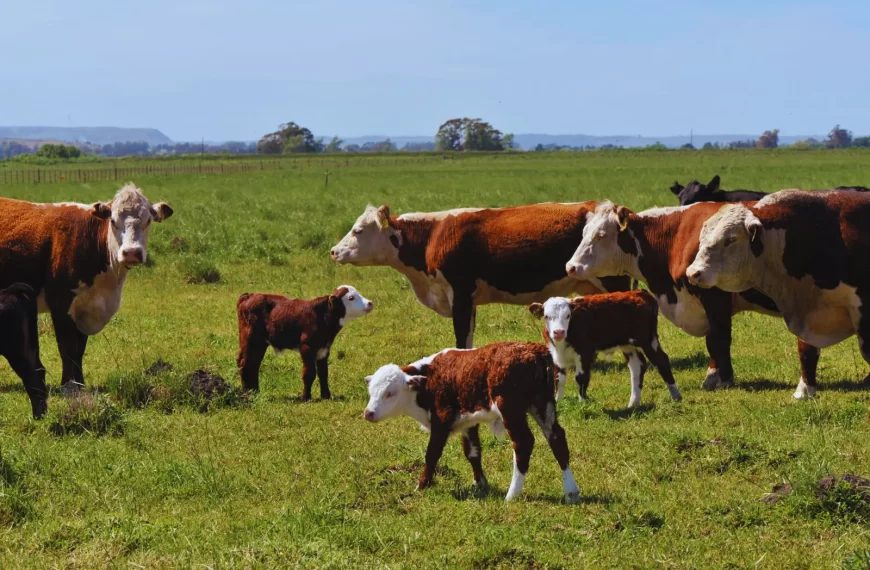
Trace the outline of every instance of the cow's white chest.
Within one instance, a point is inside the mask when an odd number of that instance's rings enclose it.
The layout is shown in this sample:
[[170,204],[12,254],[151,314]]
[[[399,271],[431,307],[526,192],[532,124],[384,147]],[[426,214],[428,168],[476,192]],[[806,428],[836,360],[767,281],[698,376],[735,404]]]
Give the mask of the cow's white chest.
[[68,311],[80,331],[87,335],[93,335],[100,332],[117,312],[121,304],[123,283],[125,279],[108,270],[96,276],[91,287],[83,283],[74,291],[75,295]]
[[515,294],[497,289],[482,279],[477,279],[473,298],[475,306],[493,303],[514,304],[519,304],[523,305],[535,302],[543,302],[552,297],[567,297],[574,293],[582,295],[600,293],[603,289],[598,280],[586,281],[565,277],[566,278],[551,282],[539,291],[519,293]]
[[783,314],[788,328],[794,335],[819,348],[824,348],[842,341],[856,333],[860,314],[861,301],[856,292],[856,288],[845,284],[841,284],[833,290],[822,290],[813,286],[811,294],[799,299],[794,310],[785,310]]
[[483,409],[470,413],[461,414],[454,422],[451,428],[451,432],[462,432],[476,425],[483,424],[488,424],[494,433],[499,434],[504,431],[503,418],[497,406],[492,402],[489,410]]
[[452,287],[439,269],[434,276],[418,271],[412,271],[405,274],[411,283],[418,301],[425,306],[431,309],[443,317],[452,317],[452,309],[454,292]]
[[687,333],[694,336],[705,336],[709,330],[709,322],[704,309],[700,301],[684,288],[676,292],[677,302],[673,304],[669,303],[666,295],[661,295],[657,297],[660,310],[665,317]]
[[579,359],[577,354],[573,347],[565,341],[554,341],[547,344],[555,364],[561,369],[565,370],[574,368]]

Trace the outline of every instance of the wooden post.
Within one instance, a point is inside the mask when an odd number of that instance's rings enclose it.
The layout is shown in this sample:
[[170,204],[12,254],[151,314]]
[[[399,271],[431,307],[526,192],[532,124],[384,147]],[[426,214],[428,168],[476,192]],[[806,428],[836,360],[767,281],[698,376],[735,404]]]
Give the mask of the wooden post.
[[329,187],[328,186],[330,172],[327,170],[326,169],[325,176],[325,188]]

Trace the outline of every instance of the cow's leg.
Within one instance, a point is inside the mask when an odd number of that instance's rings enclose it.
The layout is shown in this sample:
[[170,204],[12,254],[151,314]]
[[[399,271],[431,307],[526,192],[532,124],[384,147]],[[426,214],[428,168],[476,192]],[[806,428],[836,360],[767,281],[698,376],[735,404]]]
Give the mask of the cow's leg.
[[558,402],[563,396],[566,382],[567,374],[566,370],[562,368],[557,365],[554,365],[554,369],[556,374],[557,386],[555,398]]
[[321,399],[331,399],[331,393],[328,384],[328,352],[323,358],[319,358],[316,362],[316,369],[320,387]]
[[452,308],[454,330],[457,348],[473,348],[473,339],[476,322],[476,308],[473,304],[472,294],[461,294],[455,290]]
[[66,314],[52,309],[51,314],[58,346],[62,362],[62,386],[72,382],[77,386],[84,385],[82,365],[88,337],[79,330],[73,320]]
[[728,388],[734,386],[734,374],[730,355],[732,323],[731,309],[732,305],[731,294],[718,291],[708,291],[703,292],[701,298],[709,323],[709,330],[706,337],[706,344],[710,358],[708,370],[701,387],[707,390],[714,390],[718,388]]
[[682,396],[676,384],[668,356],[662,348],[658,339],[657,334],[654,334],[649,345],[643,347],[643,350],[650,362],[656,367],[666,384],[673,401],[682,401]]
[[47,410],[47,401],[48,391],[45,382],[45,371],[37,355],[29,354],[27,350],[15,351],[7,354],[7,359],[12,370],[21,378],[31,403],[33,417],[37,419],[41,418]]
[[259,371],[266,352],[268,348],[268,344],[265,339],[256,333],[248,332],[248,334],[240,333],[240,348],[237,360],[237,365],[239,369],[243,389],[256,391],[259,390]]
[[[870,295],[862,295],[861,300],[860,315],[857,329],[857,333],[859,344],[859,348],[865,361],[870,365]],[[870,384],[870,375],[867,375],[864,380],[864,384]]]
[[578,389],[578,396],[581,401],[587,401],[588,397],[587,393],[591,375],[591,369],[595,359],[595,352],[586,352],[577,356],[575,364],[575,379]]
[[483,472],[481,454],[482,449],[479,436],[479,425],[474,425],[463,433],[462,438],[463,451],[473,470],[474,484],[477,488],[484,489],[488,487],[488,483]]
[[433,426],[430,433],[430,439],[426,451],[424,471],[418,481],[418,489],[423,489],[431,485],[437,465],[447,441],[449,434],[449,430],[441,426]]
[[558,422],[556,414],[555,402],[549,398],[540,402],[532,408],[532,414],[542,431],[562,471],[564,493],[566,502],[575,503],[579,501],[580,492],[569,466],[569,459],[570,455],[564,430]]
[[797,343],[800,363],[801,367],[801,377],[793,397],[800,400],[806,396],[813,397],[816,395],[817,379],[817,368],[821,350],[809,344],[799,338]]
[[643,384],[643,378],[645,372],[643,362],[640,357],[640,354],[636,352],[624,353],[628,360],[627,364],[630,372],[631,382],[631,394],[628,406],[630,408],[638,406],[641,401],[641,395]]
[[300,352],[302,360],[302,371],[303,391],[301,397],[303,401],[311,400],[311,389],[316,376],[316,351],[310,347],[303,344],[300,348]]
[[514,466],[512,480],[506,498],[507,502],[517,497],[522,491],[525,477],[528,470],[531,455],[534,444],[534,437],[530,429],[524,411],[507,415],[503,412],[505,427],[513,443],[514,455]]

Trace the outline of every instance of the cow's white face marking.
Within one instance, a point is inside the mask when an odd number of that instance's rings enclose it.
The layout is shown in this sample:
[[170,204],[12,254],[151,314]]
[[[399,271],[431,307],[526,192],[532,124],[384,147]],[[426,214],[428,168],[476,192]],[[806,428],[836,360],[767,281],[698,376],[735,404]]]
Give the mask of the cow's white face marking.
[[619,221],[612,202],[603,202],[597,207],[595,212],[587,214],[586,223],[583,230],[583,238],[571,259],[566,263],[566,269],[572,277],[579,279],[586,279],[597,277],[619,275],[624,271],[619,262],[623,255],[617,243],[617,238],[620,231]]
[[341,299],[345,309],[345,317],[339,320],[341,326],[355,319],[370,313],[374,307],[373,302],[361,295],[357,289],[349,285],[342,285],[338,288],[345,288],[348,290]]
[[396,364],[388,364],[378,369],[374,375],[366,378],[370,398],[363,415],[368,421],[375,422],[402,415],[409,415],[419,422],[426,429],[430,428],[429,414],[417,404],[415,391],[411,387],[411,382],[423,380],[423,377],[406,375]]
[[751,211],[741,204],[730,204],[723,207],[703,224],[700,236],[699,250],[693,262],[685,271],[689,281],[703,287],[715,287],[732,292],[741,292],[754,287],[753,267],[755,258],[751,248],[752,240],[763,240],[763,227],[761,222]]
[[127,184],[118,191],[110,203],[95,203],[92,207],[96,216],[109,219],[107,242],[112,265],[130,268],[146,262],[147,246],[152,221],[161,222],[172,215],[173,210],[163,202],[153,205],[149,201],[135,185]]
[[572,310],[570,300],[564,297],[554,297],[547,300],[543,305],[543,319],[549,336],[553,341],[561,346],[565,341],[569,327],[572,314]]
[[348,263],[359,266],[388,265],[398,259],[398,247],[401,243],[401,232],[389,227],[389,209],[384,206],[378,208],[368,205],[362,215],[357,219],[349,233],[331,250],[331,255],[336,262],[343,264]]

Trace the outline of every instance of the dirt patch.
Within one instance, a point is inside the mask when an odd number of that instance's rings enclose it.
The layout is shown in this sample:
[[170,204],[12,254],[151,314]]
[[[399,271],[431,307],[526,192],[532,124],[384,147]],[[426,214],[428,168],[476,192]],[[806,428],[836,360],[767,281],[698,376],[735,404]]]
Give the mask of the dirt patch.
[[771,491],[762,498],[762,502],[769,504],[774,504],[784,497],[789,495],[793,490],[791,485],[787,483],[781,483],[774,486]]
[[870,479],[864,478],[851,474],[844,474],[840,476],[829,475],[819,480],[817,494],[820,499],[827,498],[836,487],[840,486],[844,487],[848,486],[851,490],[855,492],[857,498],[870,503]]
[[149,376],[156,376],[163,373],[172,371],[174,367],[170,363],[166,362],[161,359],[158,359],[149,367],[145,370],[145,374]]
[[186,239],[180,236],[175,236],[170,242],[170,248],[175,251],[183,252],[187,252],[190,248],[188,243]]
[[218,397],[226,395],[231,389],[228,383],[220,376],[203,369],[198,369],[188,377],[192,394],[205,400],[210,401]]

